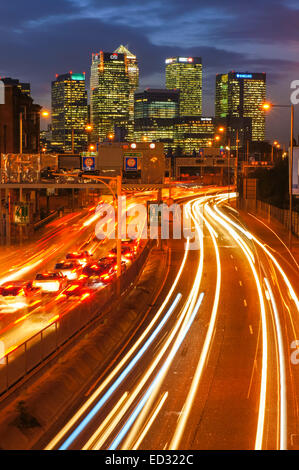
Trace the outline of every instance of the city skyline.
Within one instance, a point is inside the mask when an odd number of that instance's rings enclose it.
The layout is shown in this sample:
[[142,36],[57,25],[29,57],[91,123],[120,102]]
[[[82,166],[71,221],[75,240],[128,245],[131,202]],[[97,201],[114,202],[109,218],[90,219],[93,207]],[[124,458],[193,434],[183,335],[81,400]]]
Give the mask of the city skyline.
[[[297,79],[296,28],[299,11],[293,3],[265,1],[262,5],[254,1],[247,5],[240,5],[233,1],[223,4],[216,1],[210,2],[208,9],[203,2],[188,2],[181,6],[175,0],[163,6],[156,2],[141,6],[136,2],[114,3],[88,1],[84,2],[72,1],[52,2],[51,6],[35,5],[36,2],[28,1],[25,9],[24,4],[16,5],[18,16],[14,17],[14,9],[8,6],[3,16],[2,30],[9,44],[9,53],[0,45],[2,63],[0,76],[15,76],[23,81],[32,83],[32,94],[35,100],[46,107],[50,107],[50,83],[56,73],[63,73],[67,70],[86,70],[88,79],[91,52],[95,50],[113,50],[120,44],[128,44],[130,49],[138,57],[140,69],[140,90],[147,88],[162,88],[164,83],[164,62],[167,57],[182,55],[199,56],[203,58],[203,115],[214,115],[215,73],[226,73],[231,70],[266,72],[268,79],[268,98],[275,102],[289,102],[291,80]],[[288,137],[288,120],[283,111],[275,110],[267,119],[267,137],[287,142]],[[271,6],[271,15],[267,14]]]

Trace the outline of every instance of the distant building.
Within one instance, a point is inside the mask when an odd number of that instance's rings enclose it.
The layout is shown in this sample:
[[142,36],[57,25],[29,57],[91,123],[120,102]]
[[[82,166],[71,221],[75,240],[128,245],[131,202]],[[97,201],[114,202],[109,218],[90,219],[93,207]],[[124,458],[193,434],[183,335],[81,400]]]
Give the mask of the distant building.
[[180,93],[179,91],[163,89],[146,89],[144,92],[135,94],[135,140],[140,142],[143,140],[151,142],[163,142],[166,149],[174,146],[174,130],[175,120],[179,115],[179,99]]
[[221,118],[229,117],[252,118],[252,141],[265,141],[265,113],[261,106],[266,98],[266,74],[262,73],[244,73],[230,72],[227,74],[218,74],[216,77],[216,89],[215,112],[216,117]]
[[24,153],[35,153],[39,152],[40,120],[41,105],[35,104],[30,96],[22,90],[17,80],[9,81],[5,85],[5,103],[0,105],[0,153],[20,153],[20,149]]
[[129,122],[130,116],[130,94],[132,85],[130,81],[128,62],[127,55],[123,53],[109,52],[101,52],[92,54],[92,59],[90,85],[90,108],[91,120],[95,140],[103,141],[108,138],[109,134],[114,134],[115,126],[120,127],[124,127],[128,134],[130,126]]
[[174,57],[166,59],[166,88],[180,91],[180,98],[179,115],[180,117],[191,116],[202,116],[202,59],[199,57]]
[[61,152],[80,152],[86,150],[87,144],[87,135],[85,129],[88,119],[87,94],[85,86],[85,74],[81,73],[74,73],[70,72],[66,74],[56,76],[56,80],[52,82],[52,146]]
[[134,131],[134,95],[139,85],[139,69],[138,64],[137,57],[129,51],[127,47],[120,45],[114,52],[119,54],[123,54],[126,58],[130,89],[129,90],[129,115],[128,132],[127,136],[128,140],[132,140]]

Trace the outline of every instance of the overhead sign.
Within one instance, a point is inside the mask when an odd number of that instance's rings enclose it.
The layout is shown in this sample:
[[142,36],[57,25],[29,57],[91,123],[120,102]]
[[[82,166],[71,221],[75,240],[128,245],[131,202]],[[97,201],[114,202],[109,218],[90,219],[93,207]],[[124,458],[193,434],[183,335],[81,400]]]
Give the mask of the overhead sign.
[[95,157],[91,156],[85,156],[84,158],[83,156],[82,162],[83,170],[92,171],[90,170],[95,170]]
[[29,204],[23,203],[22,202],[14,204],[14,210],[13,214],[14,218],[14,223],[19,224],[29,224]]

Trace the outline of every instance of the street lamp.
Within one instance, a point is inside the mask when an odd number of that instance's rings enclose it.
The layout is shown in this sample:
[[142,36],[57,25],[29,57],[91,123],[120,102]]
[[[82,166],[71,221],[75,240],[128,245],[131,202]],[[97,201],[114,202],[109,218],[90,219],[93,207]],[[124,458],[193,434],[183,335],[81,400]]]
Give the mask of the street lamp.
[[292,206],[293,202],[292,197],[292,182],[293,162],[293,158],[294,136],[294,104],[284,105],[280,105],[274,104],[267,102],[262,104],[262,110],[268,111],[275,107],[276,108],[289,108],[291,112],[290,136],[290,150],[289,173],[289,244],[290,250],[292,247]]

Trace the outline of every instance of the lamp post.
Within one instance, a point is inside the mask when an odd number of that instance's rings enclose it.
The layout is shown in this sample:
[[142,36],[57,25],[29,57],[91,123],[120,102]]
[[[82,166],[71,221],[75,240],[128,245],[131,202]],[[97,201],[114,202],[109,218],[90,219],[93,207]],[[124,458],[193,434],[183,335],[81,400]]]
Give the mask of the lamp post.
[[269,111],[272,108],[289,108],[291,112],[290,135],[290,144],[289,167],[289,246],[292,250],[292,212],[293,208],[292,189],[292,183],[293,161],[293,150],[294,144],[293,146],[294,136],[294,104],[286,105],[280,105],[269,103],[265,103],[261,105],[265,111]]

